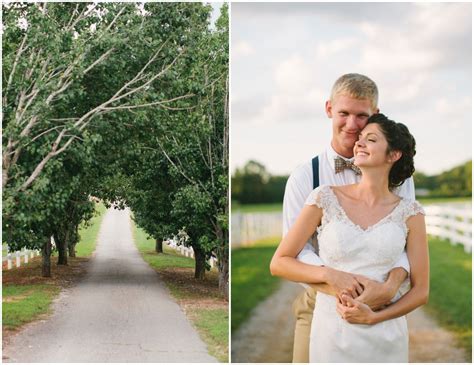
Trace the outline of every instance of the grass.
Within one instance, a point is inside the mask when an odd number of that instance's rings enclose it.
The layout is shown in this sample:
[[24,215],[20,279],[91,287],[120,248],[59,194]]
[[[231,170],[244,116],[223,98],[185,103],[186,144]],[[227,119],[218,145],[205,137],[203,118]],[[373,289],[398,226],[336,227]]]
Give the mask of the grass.
[[232,285],[231,298],[232,308],[231,327],[232,333],[248,318],[253,308],[277,289],[281,280],[270,275],[269,268],[270,261],[280,240],[278,239],[267,239],[265,240],[257,241],[254,246],[235,249],[232,250],[231,281]]
[[442,198],[431,198],[417,197],[417,199],[420,203],[424,204],[428,204],[449,203],[456,203],[460,202],[463,203],[463,202],[467,203],[471,201],[471,197],[462,197]]
[[191,258],[179,255],[176,251],[163,244],[164,253],[159,255],[155,253],[155,243],[153,239],[149,238],[147,234],[142,229],[138,228],[134,224],[134,237],[137,247],[142,254],[145,261],[153,267],[158,269],[175,268],[194,268],[194,260]]
[[136,245],[145,261],[158,272],[173,296],[191,321],[208,347],[209,353],[221,362],[228,362],[229,358],[228,346],[229,342],[228,331],[229,326],[228,303],[219,292],[218,285],[218,273],[215,269],[207,272],[205,280],[195,280],[194,275],[194,259],[180,255],[174,250],[163,244],[164,253],[159,254],[155,252],[155,243],[144,231],[133,224],[133,233]]
[[80,242],[76,246],[76,255],[82,257],[90,257],[95,249],[98,234],[104,213],[106,212],[106,208],[102,202],[98,202],[95,207],[97,214],[90,221],[87,225],[81,224],[79,232],[81,238]]
[[430,237],[430,297],[428,305],[425,307],[428,312],[437,318],[438,322],[444,327],[451,331],[456,335],[460,345],[465,348],[471,362],[472,355],[472,260],[471,255],[464,252],[462,246],[453,246],[447,241],[437,239]]
[[4,330],[15,330],[24,324],[35,320],[42,315],[49,312],[51,303],[61,290],[65,286],[77,279],[80,274],[84,272],[83,265],[94,250],[97,236],[105,208],[102,204],[98,204],[96,208],[100,214],[94,217],[89,225],[81,228],[81,240],[76,246],[78,258],[69,258],[68,266],[56,266],[53,260],[51,266],[52,278],[43,278],[41,274],[41,257],[36,257],[27,264],[23,263],[21,267],[3,271],[2,280],[2,325]]
[[200,309],[191,310],[190,317],[194,319],[193,322],[211,350],[211,354],[216,357],[222,362],[228,362],[229,326],[229,315],[228,308],[217,308],[213,309],[199,308]]
[[40,315],[48,312],[52,301],[60,291],[60,288],[52,285],[9,285],[2,288],[2,313],[3,325],[5,329],[14,329],[36,318]]
[[273,212],[281,212],[283,207],[282,203],[262,204],[247,204],[241,205],[233,203],[231,207],[231,212],[234,213],[238,212],[242,213]]

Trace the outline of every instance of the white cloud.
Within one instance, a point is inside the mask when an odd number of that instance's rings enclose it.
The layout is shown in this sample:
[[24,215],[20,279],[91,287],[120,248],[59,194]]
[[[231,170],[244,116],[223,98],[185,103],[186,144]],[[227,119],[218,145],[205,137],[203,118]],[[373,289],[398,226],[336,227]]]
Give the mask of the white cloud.
[[[405,123],[416,137],[418,145],[417,168],[428,173],[437,173],[471,157],[472,75],[472,38],[471,3],[359,3],[350,5],[345,3],[265,4],[247,4],[235,3],[232,10],[232,30],[234,39],[244,36],[246,42],[262,52],[248,53],[246,57],[232,58],[232,95],[247,96],[232,105],[233,135],[248,136],[248,130],[263,132],[258,138],[235,140],[232,159],[244,160],[254,158],[279,171],[292,171],[296,161],[302,162],[330,138],[330,130],[328,120],[324,113],[324,103],[336,78],[347,72],[359,72],[372,78],[379,86],[381,111],[395,120]],[[285,159],[284,153],[291,153],[291,158]],[[298,139],[287,138],[292,132]],[[278,142],[272,143],[264,142],[269,138]],[[239,14],[239,6],[246,8]]]
[[245,41],[239,41],[234,45],[232,45],[232,57],[247,56],[252,55],[255,51],[254,47],[252,47],[250,43]]

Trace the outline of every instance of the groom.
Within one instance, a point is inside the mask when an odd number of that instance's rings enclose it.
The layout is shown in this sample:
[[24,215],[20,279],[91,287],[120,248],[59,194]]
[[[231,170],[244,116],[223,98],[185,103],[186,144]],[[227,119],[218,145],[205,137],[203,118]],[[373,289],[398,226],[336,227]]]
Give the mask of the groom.
[[[352,164],[353,154],[353,148],[360,132],[365,126],[369,117],[373,114],[378,113],[378,90],[376,84],[370,79],[363,75],[352,73],[341,76],[334,84],[330,98],[326,103],[325,108],[327,116],[332,119],[332,127],[333,133],[331,142],[320,155],[300,166],[290,176],[286,184],[283,206],[283,237],[295,221],[303,207],[305,201],[312,190],[320,185],[344,185],[356,183],[360,178],[358,169]],[[316,293],[320,291],[329,294],[339,294],[348,288],[335,288],[325,284],[309,285],[303,284],[307,290],[297,297],[293,305],[296,319],[293,354],[293,362],[309,362],[309,340]],[[367,304],[373,309],[377,309],[388,303],[395,295],[406,278],[409,271],[409,265],[406,252],[390,273],[385,283],[380,283],[366,279],[360,283],[363,288],[362,294],[352,291],[352,296]],[[297,259],[307,264],[318,265],[324,264],[317,254],[317,243],[314,235],[312,242],[308,241]],[[409,178],[394,192],[403,198],[415,199],[413,178]]]

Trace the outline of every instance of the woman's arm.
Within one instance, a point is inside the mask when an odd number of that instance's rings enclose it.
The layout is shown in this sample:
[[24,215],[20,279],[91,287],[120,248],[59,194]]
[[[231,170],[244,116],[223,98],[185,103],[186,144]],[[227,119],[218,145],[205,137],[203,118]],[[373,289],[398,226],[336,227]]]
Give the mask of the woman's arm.
[[345,290],[354,297],[362,293],[363,289],[357,280],[354,275],[336,270],[325,266],[317,266],[305,264],[296,260],[296,257],[310,237],[319,225],[322,218],[322,209],[315,205],[305,205],[296,221],[287,234],[282,240],[275,253],[270,264],[270,271],[272,275],[279,276],[292,281],[301,282],[312,284],[326,283],[332,286],[339,295]]
[[351,323],[360,323],[373,324],[402,316],[427,303],[429,294],[429,260],[428,247],[424,215],[418,214],[407,219],[408,234],[407,241],[407,252],[411,270],[411,289],[402,297],[396,302],[377,312],[373,312],[369,307],[362,303],[346,296],[342,297],[343,301],[347,299],[347,305],[340,303],[337,304],[337,310],[342,317]]

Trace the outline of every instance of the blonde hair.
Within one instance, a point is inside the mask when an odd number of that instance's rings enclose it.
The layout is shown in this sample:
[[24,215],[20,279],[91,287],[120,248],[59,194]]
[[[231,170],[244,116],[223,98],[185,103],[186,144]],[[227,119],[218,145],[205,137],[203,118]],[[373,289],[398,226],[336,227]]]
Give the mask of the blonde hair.
[[359,100],[366,99],[371,102],[373,109],[377,109],[378,103],[378,89],[374,81],[363,75],[355,73],[349,73],[338,78],[333,86],[330,97],[331,103],[334,103],[335,96],[343,94]]

